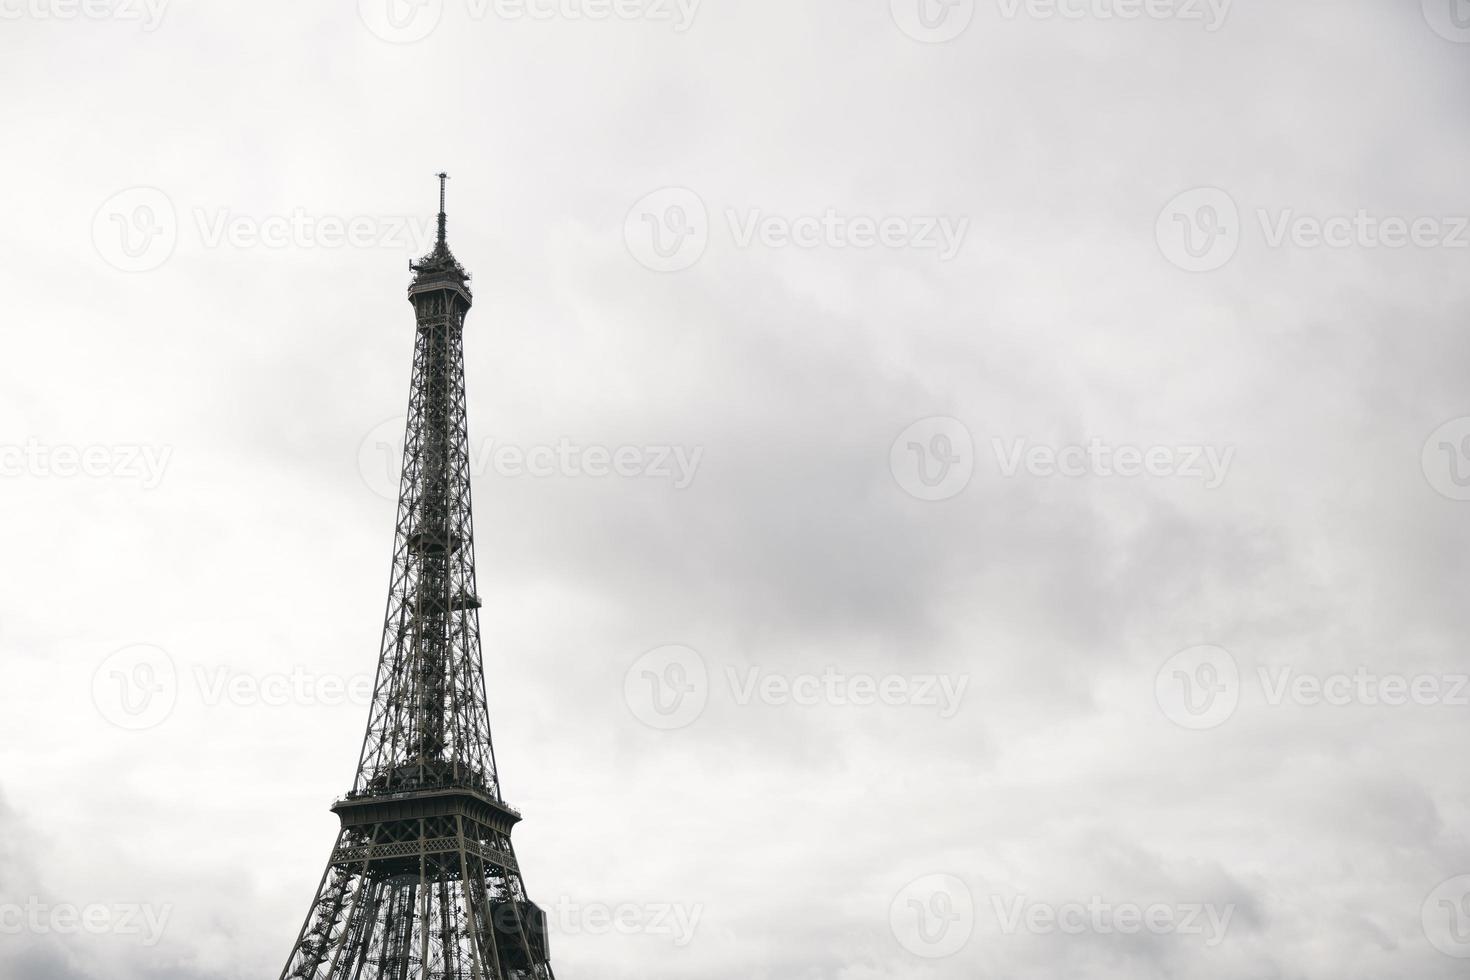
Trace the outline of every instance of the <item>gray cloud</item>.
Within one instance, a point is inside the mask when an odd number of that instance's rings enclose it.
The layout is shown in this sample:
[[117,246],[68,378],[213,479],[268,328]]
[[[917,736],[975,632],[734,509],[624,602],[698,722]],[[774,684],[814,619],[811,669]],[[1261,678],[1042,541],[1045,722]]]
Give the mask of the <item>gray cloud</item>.
[[[906,37],[886,4],[702,4],[688,32],[650,23],[479,20],[449,1],[442,27],[417,44],[384,44],[348,5],[168,9],[157,30],[29,13],[8,24],[3,74],[29,93],[0,107],[13,142],[48,152],[9,155],[0,280],[11,322],[0,361],[0,446],[147,446],[171,451],[162,481],[5,474],[0,639],[8,671],[0,705],[6,809],[0,805],[0,899],[168,903],[176,913],[158,948],[54,936],[5,937],[0,972],[30,978],[230,980],[278,971],[321,869],[366,712],[358,705],[210,703],[197,673],[356,675],[373,668],[393,513],[358,471],[362,439],[403,410],[411,344],[402,247],[209,246],[201,220],[427,215],[437,169],[451,170],[450,237],[476,277],[466,364],[473,437],[500,445],[668,445],[702,450],[696,479],[476,476],[477,545],[496,744],[535,897],[701,907],[695,941],[566,933],[553,942],[562,977],[1237,977],[1451,977],[1461,964],[1430,944],[1420,916],[1435,885],[1470,868],[1464,840],[1463,707],[1269,704],[1258,673],[1464,674],[1465,505],[1437,493],[1420,460],[1430,432],[1469,411],[1463,249],[1271,246],[1267,229],[1282,217],[1449,216],[1464,212],[1466,48],[1435,33],[1418,3],[1234,4],[1218,32],[1187,21],[1007,18],[1008,2],[978,3],[969,30],[943,45]],[[1234,905],[1228,937],[1208,951],[1178,935],[996,933],[990,897]],[[830,209],[849,217],[963,216],[969,231],[951,262],[917,249],[740,245],[734,226],[754,213],[789,222]],[[1224,480],[1004,474],[994,443],[1061,448],[1098,439],[1112,446],[1233,448]],[[922,706],[740,702],[729,673],[794,678],[830,670],[879,678],[937,672],[968,684],[953,718]],[[179,674],[178,702],[157,728],[124,732],[94,702],[93,681],[110,652],[141,642],[166,650]],[[1174,653],[1202,643],[1225,647],[1240,669],[1239,705],[1218,728],[1188,731],[1156,703],[1156,673]],[[655,731],[625,699],[624,680],[642,653],[672,643],[696,649],[711,672],[707,707],[685,729]],[[711,220],[704,256],[680,272],[649,272],[623,237],[633,204],[663,186],[694,190]],[[890,469],[890,447],[907,426],[934,415],[959,419],[974,440],[972,479],[950,500],[918,501]],[[1178,269],[1156,239],[1156,221],[1176,194],[1220,187],[1240,211],[1235,257],[1212,273]],[[890,913],[910,883],[937,874],[962,881],[979,904],[974,936],[950,957],[928,959],[904,947]],[[138,185],[161,189],[178,219],[178,245],[157,269],[125,274],[92,223],[111,196]]]

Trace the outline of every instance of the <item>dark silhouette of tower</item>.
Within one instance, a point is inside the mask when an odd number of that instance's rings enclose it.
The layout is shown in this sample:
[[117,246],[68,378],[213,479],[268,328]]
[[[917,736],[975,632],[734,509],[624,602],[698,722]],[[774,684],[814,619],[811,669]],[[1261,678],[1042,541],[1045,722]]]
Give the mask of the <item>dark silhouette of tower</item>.
[[441,172],[437,243],[423,260],[409,265],[414,277],[407,293],[416,313],[416,336],[389,594],[374,695],[356,778],[351,792],[333,806],[342,827],[310,911],[281,977],[285,980],[551,980],[544,912],[528,899],[510,837],[521,815],[501,799],[486,704],[476,589],[462,337],[463,321],[472,304],[469,276],[450,251],[446,241],[445,179]]

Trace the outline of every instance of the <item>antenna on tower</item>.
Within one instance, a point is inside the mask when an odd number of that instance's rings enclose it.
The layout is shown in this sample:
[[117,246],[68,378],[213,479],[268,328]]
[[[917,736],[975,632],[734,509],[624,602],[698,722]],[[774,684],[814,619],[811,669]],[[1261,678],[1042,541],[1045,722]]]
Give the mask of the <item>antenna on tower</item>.
[[438,245],[442,247],[446,245],[446,227],[447,223],[446,210],[446,183],[449,175],[443,171],[437,174],[440,181],[440,207],[438,215]]

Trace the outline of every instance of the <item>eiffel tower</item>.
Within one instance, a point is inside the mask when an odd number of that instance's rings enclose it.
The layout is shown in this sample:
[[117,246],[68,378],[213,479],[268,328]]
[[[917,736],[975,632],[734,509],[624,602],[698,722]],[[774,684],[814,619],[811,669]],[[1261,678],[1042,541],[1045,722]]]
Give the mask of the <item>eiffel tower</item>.
[[552,980],[544,912],[528,899],[510,837],[522,815],[501,798],[487,711],[476,590],[462,335],[464,317],[472,305],[469,276],[446,245],[445,174],[441,174],[437,245],[424,259],[412,263],[408,296],[416,314],[416,336],[389,593],[372,706],[353,789],[332,807],[342,823],[339,835],[301,932],[281,976],[286,980]]

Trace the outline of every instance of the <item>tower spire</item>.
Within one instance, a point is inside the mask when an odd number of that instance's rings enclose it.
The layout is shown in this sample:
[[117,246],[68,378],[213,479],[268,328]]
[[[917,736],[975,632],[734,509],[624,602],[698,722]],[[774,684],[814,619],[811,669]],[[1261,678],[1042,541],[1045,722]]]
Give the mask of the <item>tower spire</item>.
[[414,274],[408,289],[416,326],[390,584],[369,718],[352,790],[332,807],[341,824],[327,868],[280,980],[555,980],[550,964],[545,912],[528,897],[510,835],[522,817],[501,795],[486,703],[470,492],[471,456],[465,394],[464,322],[473,302],[467,274],[446,246],[445,174],[440,172],[439,238],[433,253],[410,266]]
[[437,243],[439,247],[446,247],[447,243],[446,236],[447,219],[446,208],[446,184],[449,175],[445,172],[439,172],[438,176],[440,183],[440,205],[438,215],[438,234]]

